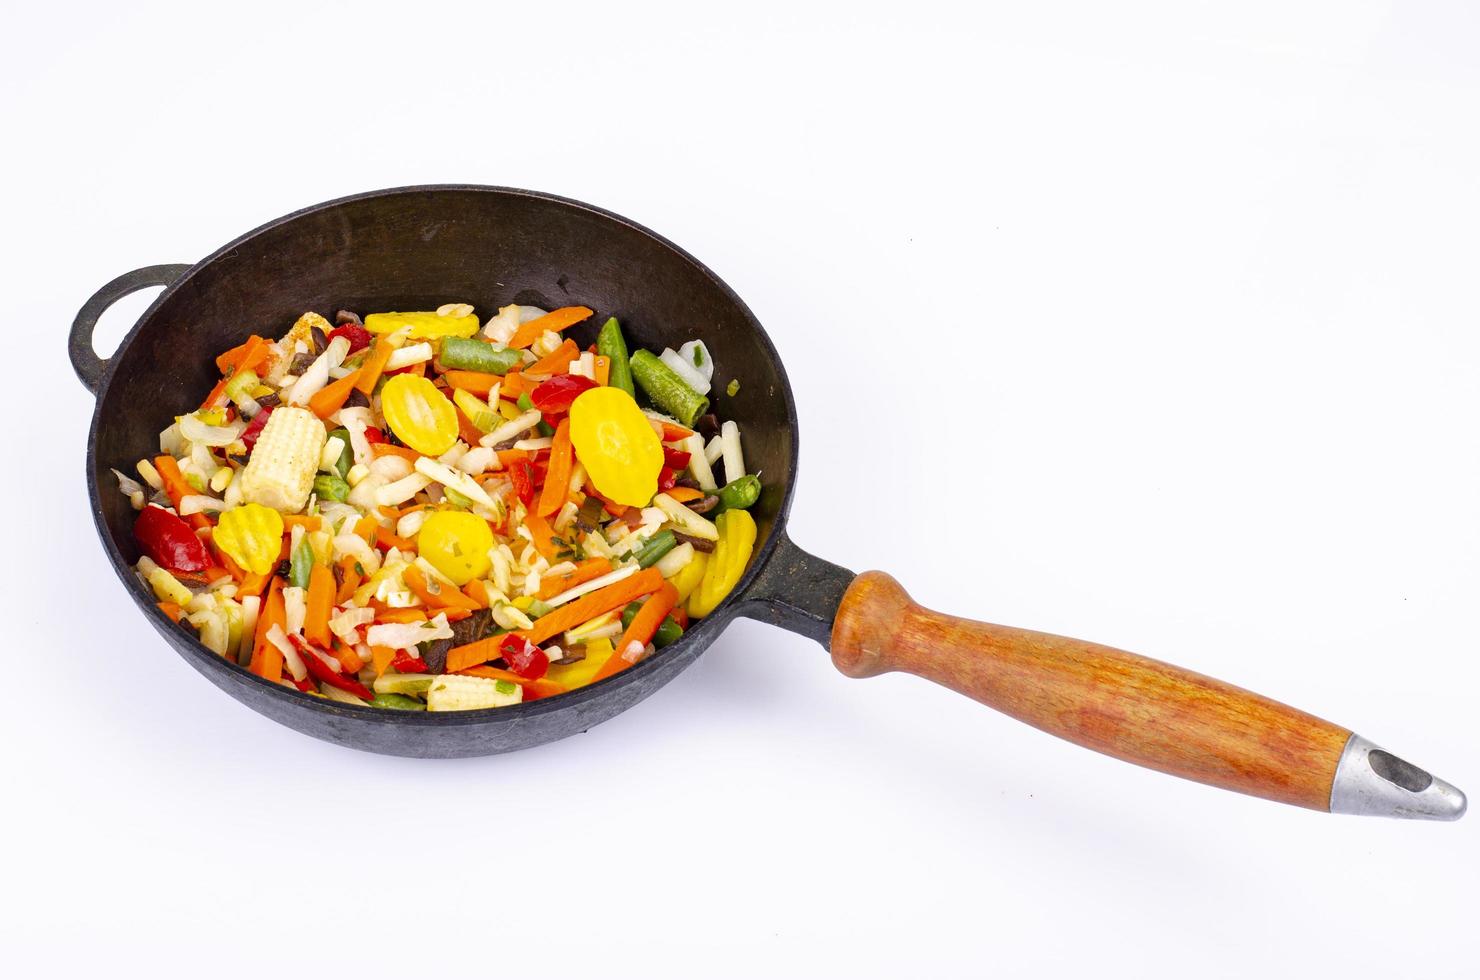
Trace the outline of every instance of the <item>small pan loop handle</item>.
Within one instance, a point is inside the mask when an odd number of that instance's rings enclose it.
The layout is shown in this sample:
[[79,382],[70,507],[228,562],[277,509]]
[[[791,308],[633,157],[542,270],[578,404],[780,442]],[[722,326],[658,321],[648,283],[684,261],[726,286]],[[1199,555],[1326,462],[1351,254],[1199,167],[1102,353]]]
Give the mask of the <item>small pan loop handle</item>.
[[185,264],[162,264],[141,268],[121,275],[98,290],[83,306],[74,320],[70,332],[68,344],[69,355],[74,371],[87,389],[96,394],[108,361],[99,357],[94,349],[92,341],[94,329],[99,318],[109,307],[122,298],[139,290],[153,286],[170,286],[192,267]]

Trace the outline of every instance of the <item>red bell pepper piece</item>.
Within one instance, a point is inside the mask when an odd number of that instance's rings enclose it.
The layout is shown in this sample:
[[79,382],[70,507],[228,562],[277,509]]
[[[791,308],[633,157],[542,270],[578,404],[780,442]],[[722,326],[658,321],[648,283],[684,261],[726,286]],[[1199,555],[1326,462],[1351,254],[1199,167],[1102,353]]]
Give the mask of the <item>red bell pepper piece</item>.
[[396,652],[391,662],[391,667],[399,673],[431,673],[430,667],[423,659],[411,655],[401,650]]
[[270,406],[260,410],[242,433],[241,440],[250,454],[261,432],[267,423],[269,417],[275,406]]
[[565,374],[552,377],[536,386],[529,394],[531,402],[536,409],[548,415],[567,412],[573,402],[580,394],[597,386],[594,381],[583,376]]
[[510,672],[532,680],[540,678],[546,674],[549,664],[548,655],[539,647],[515,633],[508,633],[500,643],[498,649],[500,655],[508,665]]
[[692,454],[686,451],[674,449],[665,445],[663,449],[664,457],[664,465],[675,470],[681,471],[687,468]]
[[369,444],[386,443],[385,435],[379,427],[367,426],[364,431],[365,438]]
[[519,460],[511,466],[509,472],[516,494],[522,503],[528,506],[532,503],[534,495],[534,482],[530,464],[524,460]]
[[350,344],[349,353],[353,353],[369,346],[373,338],[363,326],[352,323],[347,323],[336,328],[327,335],[327,339],[331,341],[337,337],[345,337]]
[[134,526],[134,535],[147,555],[161,566],[173,572],[202,572],[212,564],[205,546],[185,520],[158,507],[146,506],[139,514]]
[[374,694],[359,682],[337,673],[322,659],[317,649],[300,637],[295,634],[288,638],[299,652],[310,674],[322,682],[355,695],[367,701],[374,699]]
[[658,492],[665,492],[676,485],[680,471],[664,466],[660,471],[658,482]]

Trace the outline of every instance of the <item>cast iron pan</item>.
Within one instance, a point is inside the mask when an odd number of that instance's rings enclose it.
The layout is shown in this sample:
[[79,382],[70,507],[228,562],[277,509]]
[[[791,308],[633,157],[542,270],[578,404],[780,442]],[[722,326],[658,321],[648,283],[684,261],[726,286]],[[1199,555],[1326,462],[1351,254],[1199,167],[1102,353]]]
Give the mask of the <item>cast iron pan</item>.
[[[194,265],[156,265],[122,275],[89,299],[73,323],[68,349],[78,377],[97,398],[86,455],[88,489],[100,540],[117,574],[144,615],[185,660],[231,696],[292,729],[348,747],[411,757],[462,757],[510,751],[581,733],[644,699],[687,667],[737,615],[758,619],[809,636],[828,648],[841,672],[857,678],[899,669],[934,680],[1062,738],[1125,760],[1217,786],[1321,810],[1451,819],[1464,812],[1463,793],[1336,725],[1192,672],[1099,645],[944,616],[915,605],[891,577],[875,571],[857,575],[798,549],[784,532],[798,466],[797,417],[788,378],[766,333],[738,296],[704,265],[669,241],[622,217],[579,202],[527,191],[479,186],[424,186],[372,192],[307,208],[252,231]],[[216,380],[213,357],[255,331],[278,335],[303,311],[428,309],[450,300],[471,302],[484,317],[510,301],[549,308],[580,303],[597,311],[589,325],[619,315],[632,346],[657,349],[702,336],[726,376],[741,382],[736,397],[716,392],[716,412],[741,423],[750,468],[765,473],[765,490],[756,508],[759,547],[732,596],[676,643],[609,679],[564,695],[505,708],[457,713],[400,712],[344,705],[273,685],[207,650],[163,616],[132,575],[134,514],[109,472],[157,451],[157,435],[180,406],[194,404]],[[107,362],[94,354],[91,335],[98,316],[117,299],[152,284],[167,286]]]

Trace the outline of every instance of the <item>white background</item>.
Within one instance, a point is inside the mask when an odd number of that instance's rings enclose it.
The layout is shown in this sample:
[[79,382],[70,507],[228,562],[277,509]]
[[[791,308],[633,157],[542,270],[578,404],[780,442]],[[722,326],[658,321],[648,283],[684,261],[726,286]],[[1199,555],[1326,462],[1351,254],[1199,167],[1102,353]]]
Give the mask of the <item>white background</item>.
[[[852,568],[886,568],[932,607],[1109,642],[1224,677],[1346,724],[1473,792],[1480,791],[1474,722],[1479,477],[1480,20],[1472,3],[1329,2],[839,6],[564,4],[29,4],[7,9],[0,72],[4,229],[7,687],[0,722],[6,856],[0,875],[0,934],[15,975],[82,972],[163,975],[974,976],[1474,976],[1480,817],[1441,826],[1332,817],[1220,793],[1088,754],[911,677],[846,681],[815,644],[756,623],[737,622],[695,667],[643,705],[583,736],[513,756],[445,763],[380,758],[325,745],[277,727],[217,692],[166,648],[127,601],[94,536],[81,471],[91,400],[70,374],[62,336],[80,303],[113,275],[148,263],[194,261],[234,236],[296,207],[369,188],[446,180],[527,186],[596,202],[651,226],[695,252],[743,295],[770,331],[797,387],[804,461],[791,529],[799,544]],[[104,353],[149,301],[138,295],[107,319]]]

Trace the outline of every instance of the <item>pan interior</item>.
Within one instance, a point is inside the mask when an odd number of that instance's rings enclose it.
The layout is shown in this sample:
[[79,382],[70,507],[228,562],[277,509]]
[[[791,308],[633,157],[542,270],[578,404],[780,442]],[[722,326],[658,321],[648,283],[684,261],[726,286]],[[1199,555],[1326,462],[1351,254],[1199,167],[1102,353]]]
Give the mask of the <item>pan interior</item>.
[[[529,193],[489,188],[414,188],[366,195],[319,206],[279,220],[223,248],[168,291],[119,349],[96,418],[91,478],[110,541],[129,563],[139,557],[131,532],[134,515],[125,496],[115,491],[109,466],[130,472],[136,459],[158,453],[157,435],[182,409],[193,408],[217,379],[213,357],[255,333],[279,337],[305,309],[325,313],[431,309],[448,302],[471,302],[482,320],[510,302],[549,308],[585,304],[596,314],[569,334],[584,347],[607,316],[618,316],[631,348],[660,349],[703,338],[717,364],[711,410],[740,424],[749,472],[762,471],[765,489],[756,509],[759,554],[783,513],[795,462],[794,408],[784,372],[764,332],[738,297],[694,259],[641,227],[584,205]],[[740,385],[733,397],[725,391],[732,379]]]

